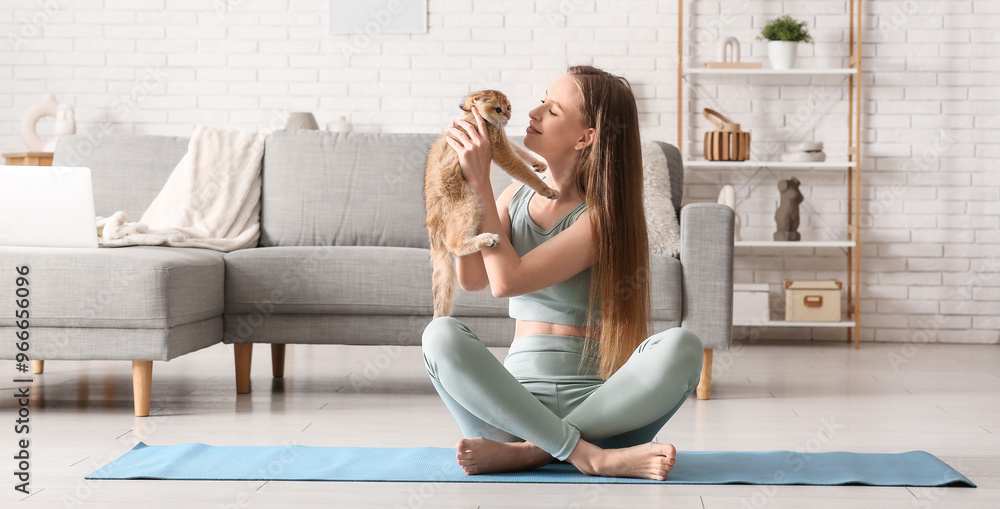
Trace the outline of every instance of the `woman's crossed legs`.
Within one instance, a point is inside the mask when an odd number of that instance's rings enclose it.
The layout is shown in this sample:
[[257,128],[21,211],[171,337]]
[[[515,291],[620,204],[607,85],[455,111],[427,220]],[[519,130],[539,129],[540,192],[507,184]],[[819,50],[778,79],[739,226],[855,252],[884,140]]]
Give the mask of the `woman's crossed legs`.
[[673,465],[675,450],[670,444],[648,443],[696,387],[700,374],[703,348],[699,339],[687,329],[675,328],[657,334],[644,341],[618,371],[562,417],[544,404],[490,353],[475,334],[460,321],[450,317],[441,317],[431,322],[423,333],[423,351],[426,366],[434,386],[458,422],[465,437],[458,444],[457,460],[468,474],[530,469],[544,465],[554,458],[570,462],[586,474],[664,479]]

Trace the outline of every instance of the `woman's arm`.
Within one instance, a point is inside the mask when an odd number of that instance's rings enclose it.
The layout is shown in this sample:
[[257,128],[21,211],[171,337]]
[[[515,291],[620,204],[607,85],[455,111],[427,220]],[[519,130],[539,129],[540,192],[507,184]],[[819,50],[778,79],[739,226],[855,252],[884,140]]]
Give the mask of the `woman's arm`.
[[[521,295],[543,289],[566,280],[592,265],[592,237],[589,214],[583,214],[567,229],[520,257],[511,245],[508,234],[501,226],[497,209],[491,201],[488,206],[484,205],[482,232],[498,233],[501,239],[497,246],[484,248],[481,252],[493,295],[502,298]],[[487,195],[492,196],[492,187],[487,184],[474,189],[480,197]]]
[[468,292],[476,292],[480,291],[488,286],[489,282],[482,256],[480,252],[476,252],[468,255],[455,257],[456,268],[459,284],[461,288]]
[[498,245],[480,250],[493,295],[500,298],[520,295],[542,289],[563,281],[590,267],[593,263],[591,230],[589,214],[584,214],[570,227],[526,254],[522,259],[510,244],[509,228],[503,228],[496,203],[491,199],[494,195],[490,178],[491,148],[484,121],[474,107],[473,113],[477,121],[477,126],[461,120],[455,122],[459,127],[452,127],[446,140],[457,153],[465,178],[479,199],[483,209],[481,232],[497,234],[500,238]]
[[[489,280],[481,251],[469,255],[456,257],[457,273],[460,286],[466,291],[473,292],[479,291],[489,286]],[[510,202],[519,185],[514,182],[496,199],[496,205],[503,229],[509,236],[510,226],[508,210]]]

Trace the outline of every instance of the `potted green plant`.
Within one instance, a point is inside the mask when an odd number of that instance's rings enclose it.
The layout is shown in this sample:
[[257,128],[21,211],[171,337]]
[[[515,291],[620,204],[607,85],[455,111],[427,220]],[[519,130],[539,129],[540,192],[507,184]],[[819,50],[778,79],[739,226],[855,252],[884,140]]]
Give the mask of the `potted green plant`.
[[768,56],[772,69],[790,69],[794,66],[799,42],[811,43],[813,40],[806,27],[806,23],[794,19],[787,15],[767,21],[762,29],[759,38],[768,41]]

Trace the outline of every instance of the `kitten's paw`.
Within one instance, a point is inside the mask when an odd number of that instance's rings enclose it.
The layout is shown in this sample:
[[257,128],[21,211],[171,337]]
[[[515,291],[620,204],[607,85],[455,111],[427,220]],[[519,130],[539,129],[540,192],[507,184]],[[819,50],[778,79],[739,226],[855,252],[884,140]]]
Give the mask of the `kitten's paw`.
[[496,234],[486,233],[476,236],[477,244],[482,247],[493,247],[499,244],[500,237]]
[[537,162],[531,166],[534,171],[537,172],[542,172],[546,170],[548,165],[544,162],[539,161]]
[[560,195],[558,191],[554,189],[548,188],[547,189],[540,193],[543,197],[550,199],[557,199]]

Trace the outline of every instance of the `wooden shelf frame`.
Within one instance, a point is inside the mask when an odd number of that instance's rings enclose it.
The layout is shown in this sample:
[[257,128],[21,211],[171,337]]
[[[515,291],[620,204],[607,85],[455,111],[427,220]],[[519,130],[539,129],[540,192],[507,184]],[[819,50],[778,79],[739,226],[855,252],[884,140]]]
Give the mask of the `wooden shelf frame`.
[[[862,0],[846,0],[849,5],[849,68],[775,70],[771,69],[716,69],[685,67],[684,12],[684,0],[678,0],[677,79],[677,146],[683,155],[683,133],[685,112],[683,95],[686,76],[744,75],[839,75],[848,77],[848,161],[839,164],[838,168],[847,168],[847,223],[848,241],[842,246],[847,248],[847,320],[843,322],[831,322],[847,328],[847,341],[852,342],[855,349],[860,347],[860,323],[861,209],[861,147],[862,49]],[[715,164],[707,161],[684,161],[687,168],[757,167],[817,169],[836,169],[828,163],[786,163],[753,161]],[[736,246],[766,247],[771,245],[783,247],[786,243],[774,242],[766,245],[736,243]],[[767,326],[806,326],[801,324],[806,322],[767,322],[775,325]]]

